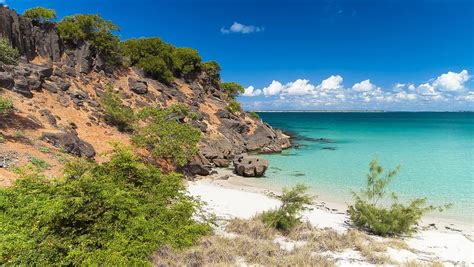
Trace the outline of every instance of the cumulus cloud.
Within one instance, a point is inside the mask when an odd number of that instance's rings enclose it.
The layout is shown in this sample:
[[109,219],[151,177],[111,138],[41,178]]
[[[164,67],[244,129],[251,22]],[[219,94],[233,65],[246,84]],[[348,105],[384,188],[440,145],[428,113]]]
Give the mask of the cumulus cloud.
[[264,95],[269,96],[280,94],[280,93],[284,88],[284,87],[279,81],[273,80],[271,84],[263,89]]
[[317,87],[324,90],[339,89],[343,87],[342,84],[343,80],[342,76],[338,75],[331,75],[330,77],[322,81],[320,85]]
[[263,92],[259,89],[255,90],[254,86],[248,86],[250,87],[245,88],[245,90],[243,94],[243,96],[247,96],[251,97],[256,96],[258,96]]
[[370,79],[369,79],[362,81],[358,83],[355,83],[352,87],[355,91],[364,92],[371,91],[376,89],[376,86],[370,82]]
[[260,27],[252,25],[246,25],[236,22],[235,22],[228,28],[222,27],[221,29],[221,33],[225,34],[234,33],[238,33],[247,34],[251,33],[260,32],[264,31],[264,27]]
[[463,90],[465,89],[464,84],[468,81],[470,77],[467,70],[462,70],[461,72],[457,73],[449,71],[450,72],[440,75],[442,76],[437,77],[433,84],[434,87],[442,91],[456,91]]
[[468,72],[464,70],[458,73],[450,71],[437,77],[420,84],[406,83],[396,83],[390,88],[382,88],[376,85],[369,79],[356,83],[351,87],[343,87],[343,77],[339,75],[332,75],[316,84],[312,84],[308,79],[299,79],[285,84],[274,79],[269,86],[256,90],[252,85],[245,90],[244,96],[253,96],[264,95],[266,100],[259,99],[259,103],[268,109],[272,108],[317,109],[326,109],[330,108],[339,109],[376,109],[399,110],[472,110],[474,101],[474,88],[468,88],[468,82],[471,77]]

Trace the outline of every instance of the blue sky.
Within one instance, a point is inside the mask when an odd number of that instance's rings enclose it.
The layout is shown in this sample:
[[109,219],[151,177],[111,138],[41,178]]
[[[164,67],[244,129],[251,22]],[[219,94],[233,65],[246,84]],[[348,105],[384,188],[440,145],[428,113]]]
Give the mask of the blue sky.
[[177,46],[196,48],[205,60],[215,59],[222,65],[222,78],[227,81],[236,81],[248,88],[245,96],[238,98],[247,109],[371,109],[404,110],[474,110],[474,84],[472,76],[474,72],[474,4],[472,0],[408,0],[404,1],[358,0],[280,1],[222,0],[218,1],[142,0],[129,1],[119,0],[78,0],[74,1],[54,0],[7,0],[7,4],[21,12],[26,8],[40,5],[56,9],[60,17],[77,13],[97,13],[121,26],[121,39],[137,37],[157,36]]

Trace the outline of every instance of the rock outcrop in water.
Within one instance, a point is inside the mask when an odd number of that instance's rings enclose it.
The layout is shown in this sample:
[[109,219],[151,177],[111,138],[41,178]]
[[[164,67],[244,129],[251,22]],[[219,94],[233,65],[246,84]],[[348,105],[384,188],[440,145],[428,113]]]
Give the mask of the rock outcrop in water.
[[[104,140],[118,140],[128,143],[130,137],[105,123],[104,112],[99,100],[107,85],[114,84],[114,90],[122,93],[126,104],[133,108],[149,106],[165,108],[176,103],[186,104],[198,117],[188,123],[202,132],[203,137],[199,145],[199,154],[182,171],[191,175],[195,174],[208,175],[213,167],[228,167],[236,157],[246,152],[274,153],[290,147],[289,137],[259,120],[251,117],[245,111],[234,114],[226,110],[230,100],[228,94],[212,81],[208,73],[202,71],[189,80],[176,79],[169,86],[144,76],[140,70],[131,68],[104,72],[104,62],[87,43],[80,43],[72,47],[65,46],[53,24],[35,25],[28,19],[11,10],[0,9],[0,36],[8,39],[20,52],[23,58],[17,66],[0,64],[0,87],[11,92],[7,95],[13,99],[16,110],[14,115],[18,117],[17,122],[10,122],[0,126],[3,131],[13,130],[13,126],[28,133],[36,140],[42,139],[75,155],[90,158],[99,153],[106,151],[109,147],[104,144]],[[33,118],[41,127],[30,128],[21,123],[25,117]],[[254,176],[262,176],[267,167],[268,163],[253,167]],[[241,174],[247,176],[251,171],[246,166]],[[4,148],[14,147],[12,143],[7,142]],[[62,130],[73,129],[74,133],[57,131]]]

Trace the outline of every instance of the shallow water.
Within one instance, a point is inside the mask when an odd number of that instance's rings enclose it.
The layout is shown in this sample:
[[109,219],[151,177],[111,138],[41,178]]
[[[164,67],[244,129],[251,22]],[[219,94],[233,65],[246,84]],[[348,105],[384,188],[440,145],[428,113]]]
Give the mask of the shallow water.
[[440,205],[452,203],[454,207],[437,216],[470,222],[474,222],[474,113],[415,113],[401,112],[379,113],[327,113],[289,112],[287,113],[260,113],[261,118],[272,126],[293,134],[300,147],[287,150],[280,154],[264,155],[270,162],[270,168],[262,182],[277,185],[290,185],[303,182],[311,186],[312,190],[324,196],[330,196],[333,200],[351,203],[351,190],[359,190],[364,184],[369,162],[377,154],[380,162],[387,170],[400,165],[402,169],[389,188],[397,192],[401,199],[405,200],[416,197],[428,197],[430,204]]

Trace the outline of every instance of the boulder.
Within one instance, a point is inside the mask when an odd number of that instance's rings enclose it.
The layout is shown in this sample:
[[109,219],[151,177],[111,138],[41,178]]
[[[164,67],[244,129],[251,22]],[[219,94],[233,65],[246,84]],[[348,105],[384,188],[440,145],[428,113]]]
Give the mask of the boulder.
[[66,152],[76,156],[88,158],[93,158],[96,153],[92,145],[82,140],[78,137],[76,133],[72,132],[61,132],[57,133],[43,133],[41,139],[49,143],[58,148],[63,148]]
[[0,72],[0,87],[3,88],[8,89],[12,89],[14,86],[14,80],[11,74],[6,72]]
[[233,162],[236,175],[247,177],[259,177],[263,176],[269,165],[268,161],[265,159],[257,157],[244,155],[236,156]]
[[15,79],[14,84],[13,91],[24,96],[29,98],[33,97],[33,95],[29,87],[29,84],[26,78],[22,76],[20,76]]
[[140,95],[145,94],[148,92],[148,87],[147,82],[141,80],[137,80],[133,78],[129,78],[128,80],[129,88],[135,93]]
[[42,86],[43,86],[44,89],[52,93],[57,93],[58,91],[58,87],[55,82],[49,81],[45,81]]

